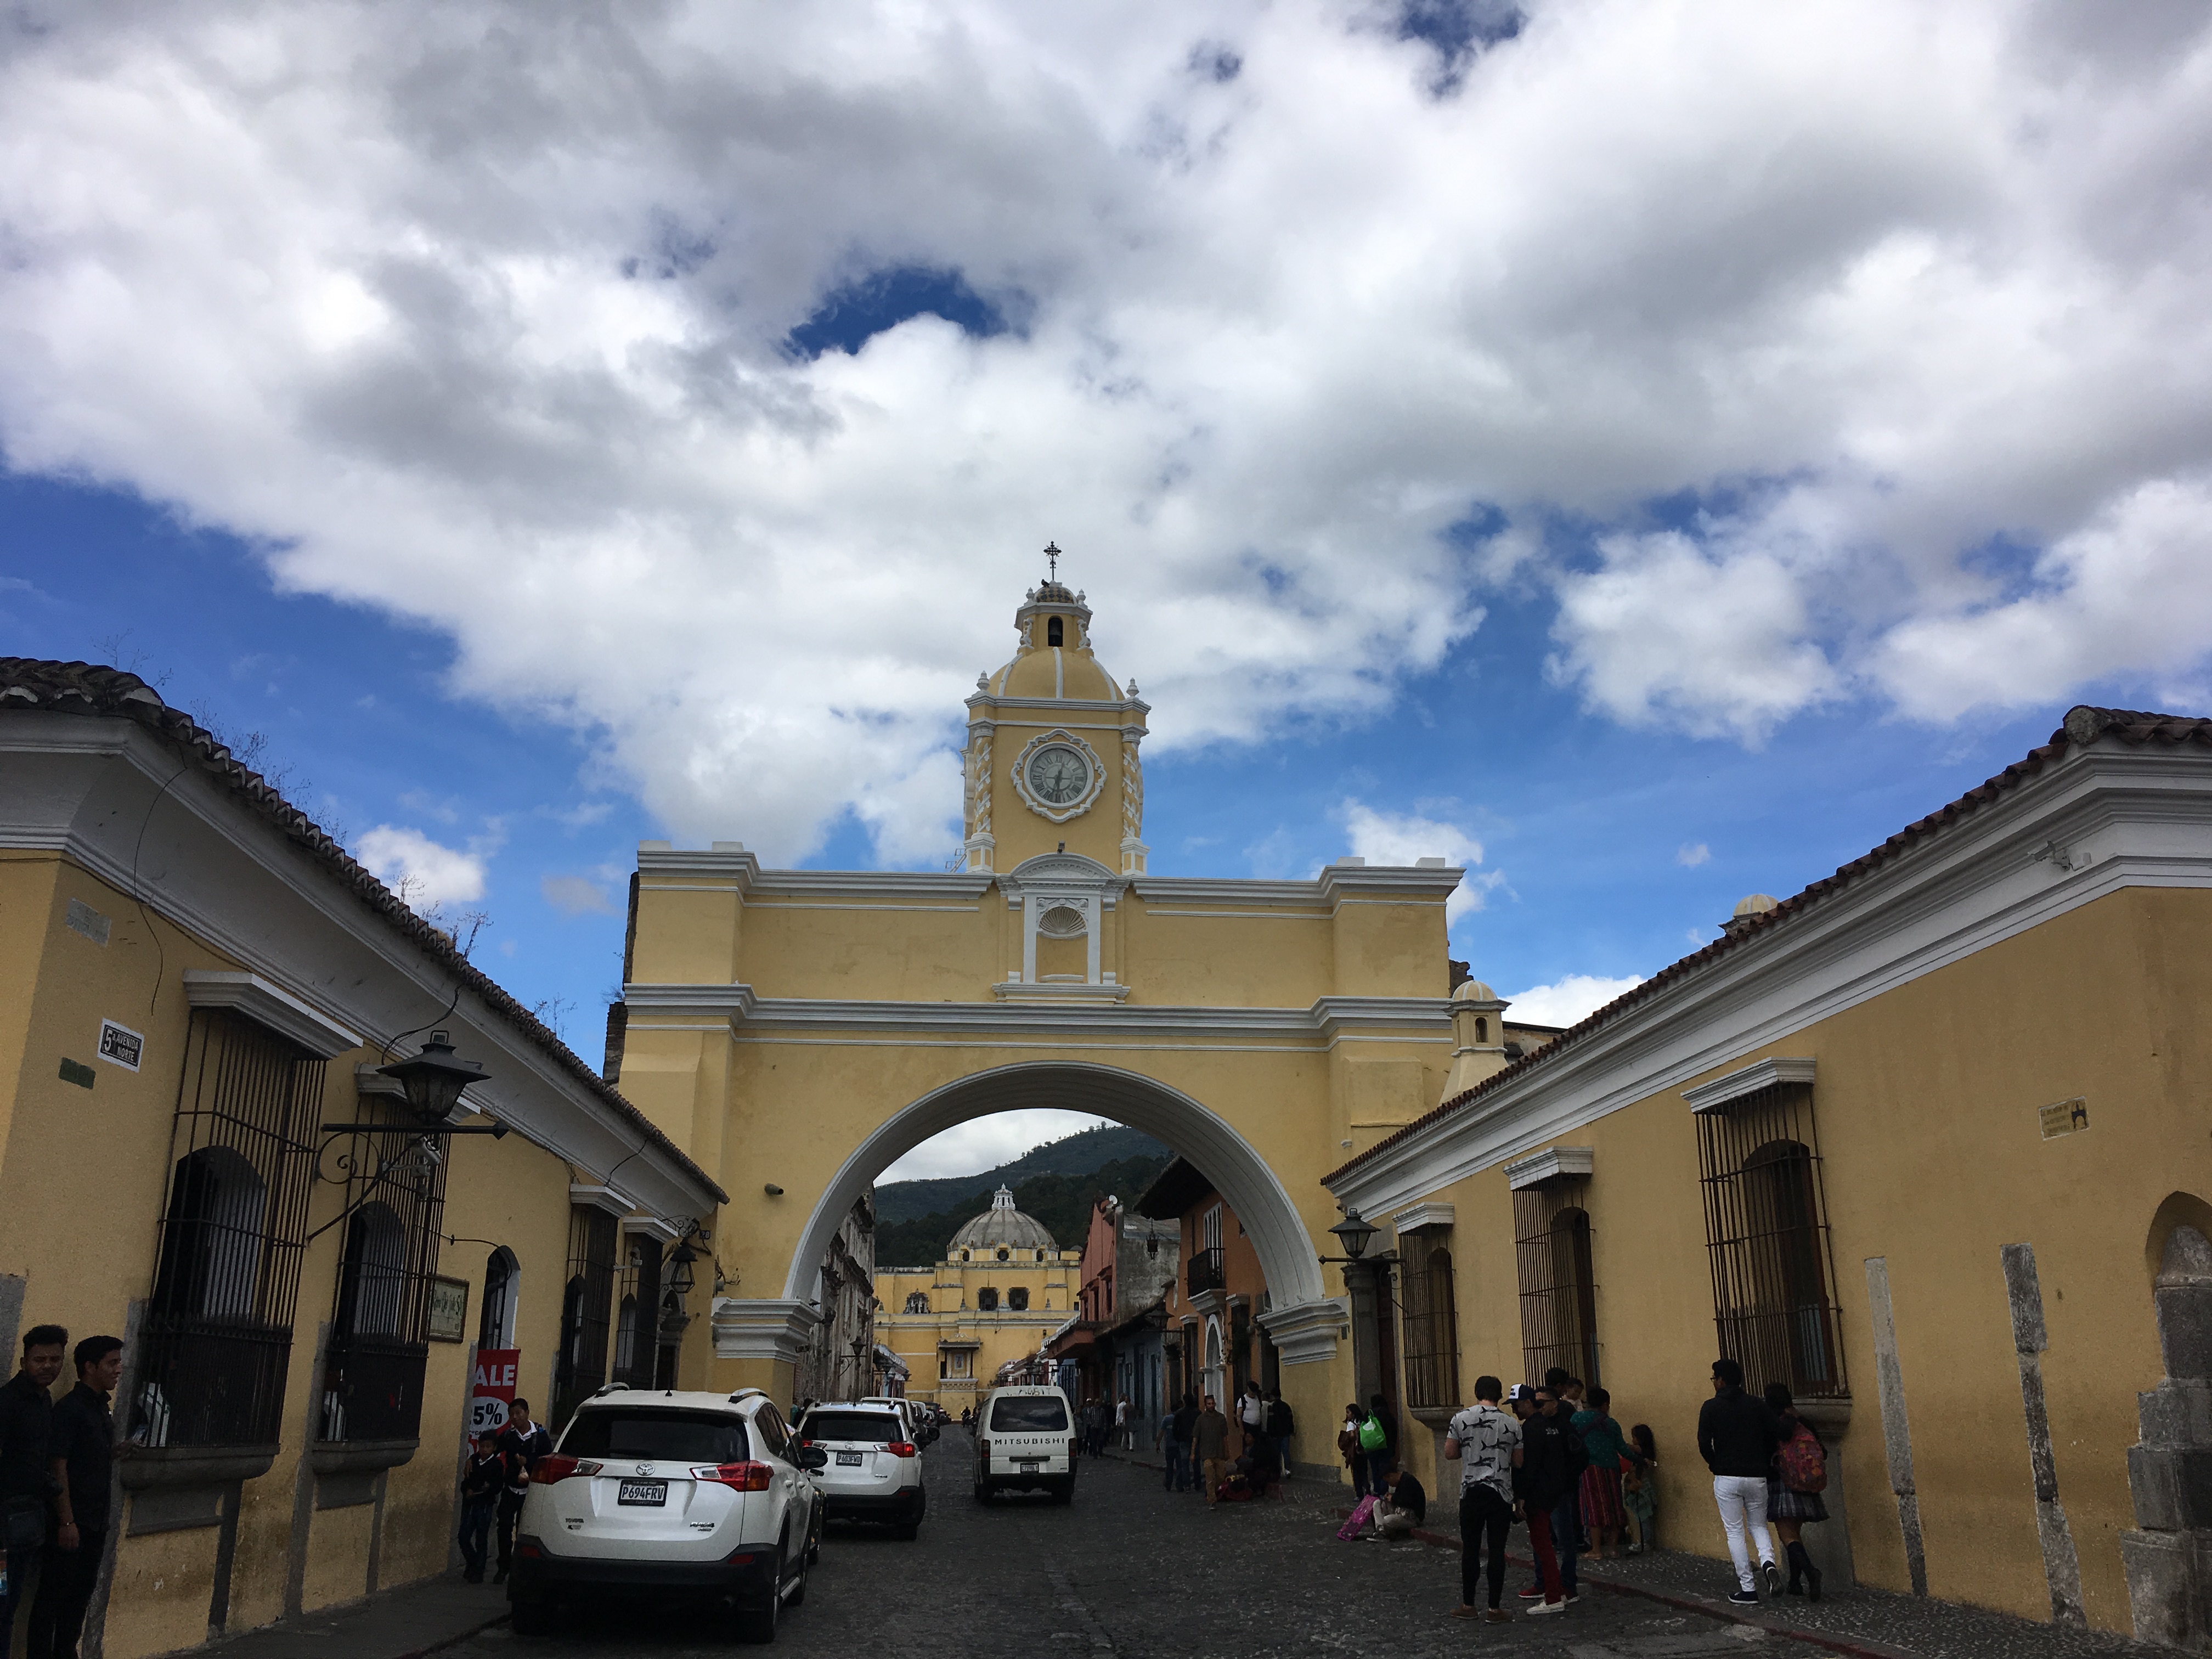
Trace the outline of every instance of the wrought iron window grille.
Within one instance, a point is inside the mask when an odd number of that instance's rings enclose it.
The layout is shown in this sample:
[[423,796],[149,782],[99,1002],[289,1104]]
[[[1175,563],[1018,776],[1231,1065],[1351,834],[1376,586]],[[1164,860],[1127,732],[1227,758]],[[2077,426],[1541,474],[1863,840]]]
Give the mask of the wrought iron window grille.
[[594,1206],[572,1206],[567,1280],[564,1288],[552,1427],[563,1426],[576,1407],[605,1382],[616,1267],[617,1218]]
[[1421,1253],[1418,1249],[1402,1267],[1403,1288],[1401,1299],[1407,1404],[1415,1408],[1460,1405],[1458,1346],[1454,1270],[1449,1251],[1440,1246]]
[[1598,1338],[1591,1225],[1586,1206],[1588,1177],[1574,1177],[1515,1190],[1512,1194],[1516,1230],[1516,1253],[1525,1369],[1529,1377],[1540,1377],[1552,1367],[1560,1367],[1593,1388],[1601,1386],[1601,1349]]

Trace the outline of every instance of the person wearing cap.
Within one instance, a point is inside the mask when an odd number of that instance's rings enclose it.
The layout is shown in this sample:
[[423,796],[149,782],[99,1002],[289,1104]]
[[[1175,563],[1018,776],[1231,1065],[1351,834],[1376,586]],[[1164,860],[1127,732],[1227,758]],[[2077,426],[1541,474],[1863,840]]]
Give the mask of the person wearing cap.
[[1565,1610],[1566,1599],[1550,1521],[1565,1475],[1565,1449],[1559,1437],[1565,1431],[1554,1417],[1547,1417],[1542,1408],[1545,1397],[1536,1387],[1516,1383],[1510,1392],[1507,1402],[1520,1422],[1523,1437],[1521,1457],[1513,1470],[1514,1491],[1519,1510],[1528,1527],[1539,1576],[1538,1589],[1522,1593],[1530,1614],[1559,1613]]

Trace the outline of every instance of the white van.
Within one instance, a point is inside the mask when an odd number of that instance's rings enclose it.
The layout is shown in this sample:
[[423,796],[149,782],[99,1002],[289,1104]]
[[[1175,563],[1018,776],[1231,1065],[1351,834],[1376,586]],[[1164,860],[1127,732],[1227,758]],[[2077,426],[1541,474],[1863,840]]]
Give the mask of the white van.
[[1020,1386],[995,1389],[987,1396],[977,1414],[975,1440],[975,1496],[979,1502],[989,1503],[999,1491],[1042,1489],[1058,1504],[1071,1502],[1075,1485],[1079,1440],[1073,1413],[1065,1392],[1056,1387]]

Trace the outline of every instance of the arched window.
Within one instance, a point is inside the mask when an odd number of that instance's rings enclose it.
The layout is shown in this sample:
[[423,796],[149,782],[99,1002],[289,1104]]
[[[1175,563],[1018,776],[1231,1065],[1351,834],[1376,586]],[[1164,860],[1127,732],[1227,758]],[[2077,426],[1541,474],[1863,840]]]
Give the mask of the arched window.
[[1597,1334],[1591,1224],[1582,1201],[1589,1186],[1586,1176],[1549,1182],[1514,1191],[1517,1277],[1519,1282],[1526,1374],[1538,1377],[1553,1366],[1562,1367],[1592,1388],[1600,1385],[1601,1347]]
[[972,1259],[972,1252],[968,1249],[962,1249],[961,1257],[962,1261],[967,1261]]
[[926,1314],[931,1311],[929,1297],[926,1292],[915,1291],[908,1294],[905,1301],[904,1312],[908,1314]]
[[1047,643],[1048,647],[1060,647],[1063,645],[1063,619],[1054,615],[1048,620]]
[[1036,1259],[1041,1262],[1047,1259],[1047,1252],[1042,1249],[1038,1249],[1036,1253]]
[[1478,1043],[1486,1044],[1489,1042],[1489,1029],[1486,1017],[1478,1017],[1475,1023],[1475,1032]]
[[1404,1334],[1407,1403],[1413,1407],[1439,1407],[1457,1403],[1460,1398],[1453,1263],[1449,1250],[1438,1245],[1425,1253],[1411,1250],[1404,1282]]
[[979,1310],[988,1312],[998,1310],[999,1304],[999,1291],[994,1288],[984,1287],[977,1292],[977,1304]]
[[1827,1382],[1831,1373],[1826,1291],[1811,1152],[1803,1144],[1793,1140],[1766,1142],[1744,1160],[1742,1189],[1753,1248],[1750,1254],[1755,1320],[1771,1328],[1762,1333],[1744,1330],[1741,1346],[1729,1349],[1731,1353],[1786,1352],[1792,1385]]
[[492,1251],[487,1261],[480,1316],[479,1348],[489,1350],[507,1350],[514,1347],[514,1316],[519,1291],[519,1267],[513,1251],[503,1245]]
[[1024,1311],[1028,1310],[1030,1292],[1027,1287],[1014,1287],[1008,1292],[1008,1306],[1012,1311]]
[[1011,1252],[1008,1249],[1002,1247],[996,1251],[996,1259],[1001,1261],[1008,1261],[1011,1258]]
[[623,1296],[619,1304],[617,1323],[614,1365],[617,1374],[632,1370],[638,1349],[638,1302],[635,1293]]
[[217,1320],[243,1320],[253,1317],[262,1259],[266,1187],[247,1158],[228,1147],[210,1146],[189,1154],[176,1165],[156,1284],[155,1305],[177,1315]]
[[401,1334],[407,1281],[404,1231],[396,1212],[386,1203],[374,1202],[362,1205],[348,1222],[337,1336],[398,1338]]

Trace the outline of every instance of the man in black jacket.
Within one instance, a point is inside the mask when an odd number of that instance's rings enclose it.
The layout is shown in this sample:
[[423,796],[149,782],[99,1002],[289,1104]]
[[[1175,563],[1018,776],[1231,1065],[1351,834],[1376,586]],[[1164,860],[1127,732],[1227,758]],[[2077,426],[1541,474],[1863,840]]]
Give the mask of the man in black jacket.
[[1525,1384],[1516,1384],[1509,1392],[1508,1404],[1520,1421],[1522,1433],[1522,1458],[1512,1472],[1516,1498],[1529,1532],[1531,1549],[1539,1572],[1539,1585],[1521,1594],[1530,1614],[1564,1613],[1566,1596],[1550,1518],[1569,1480],[1565,1437],[1572,1431],[1543,1408],[1552,1395]]
[[1712,1365],[1714,1397],[1702,1405],[1698,1425],[1698,1447],[1713,1476],[1714,1492],[1740,1588],[1728,1600],[1740,1605],[1754,1605],[1759,1600],[1747,1535],[1757,1547],[1760,1576],[1771,1598],[1780,1592],[1780,1577],[1766,1515],[1766,1478],[1782,1436],[1779,1423],[1764,1401],[1745,1393],[1741,1365],[1724,1357]]
[[110,1404],[122,1371],[124,1343],[112,1335],[94,1335],[79,1341],[72,1352],[77,1379],[75,1389],[52,1409],[49,1458],[54,1481],[55,1531],[49,1545],[27,1626],[29,1659],[76,1659],[78,1639],[100,1566],[109,1522],[109,1498],[116,1442]]
[[37,1325],[24,1333],[22,1366],[0,1390],[0,1528],[3,1528],[8,1576],[5,1595],[0,1595],[0,1659],[6,1659],[15,1615],[45,1536],[46,1517],[55,1486],[49,1462],[52,1405],[50,1389],[61,1373],[69,1338],[66,1330],[57,1325]]
[[[1579,1599],[1577,1565],[1577,1530],[1580,1477],[1588,1464],[1587,1451],[1573,1428],[1559,1389],[1546,1384],[1534,1391],[1535,1409],[1524,1422],[1525,1466],[1532,1470],[1525,1498],[1533,1545],[1540,1508],[1555,1562],[1561,1603],[1571,1603]],[[1522,1592],[1522,1600],[1534,1603],[1541,1596],[1546,1609],[1556,1611],[1548,1588],[1541,1580]]]

